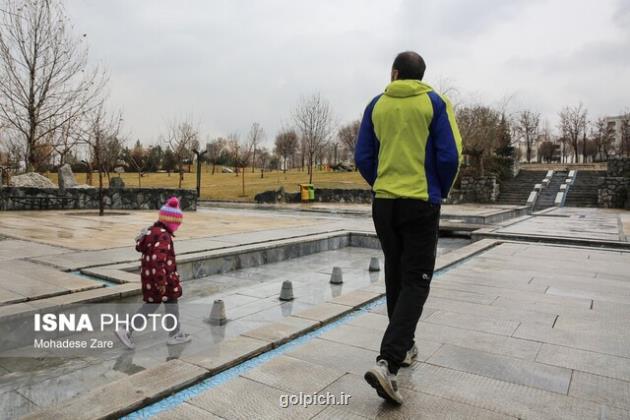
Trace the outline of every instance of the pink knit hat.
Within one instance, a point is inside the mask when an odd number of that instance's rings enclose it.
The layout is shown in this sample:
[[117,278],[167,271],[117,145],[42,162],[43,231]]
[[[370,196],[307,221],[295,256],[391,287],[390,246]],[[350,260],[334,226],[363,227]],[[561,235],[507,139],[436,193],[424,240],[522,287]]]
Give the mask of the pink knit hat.
[[173,232],[177,230],[181,224],[183,220],[183,214],[181,210],[179,205],[179,201],[177,197],[173,196],[167,200],[166,204],[161,207],[158,220],[163,223]]

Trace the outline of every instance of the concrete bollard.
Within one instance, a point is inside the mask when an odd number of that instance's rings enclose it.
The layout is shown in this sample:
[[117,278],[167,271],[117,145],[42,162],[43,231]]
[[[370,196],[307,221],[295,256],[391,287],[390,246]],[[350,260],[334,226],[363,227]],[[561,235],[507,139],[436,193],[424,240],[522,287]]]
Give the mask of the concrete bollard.
[[280,294],[279,299],[283,301],[290,301],[294,299],[294,297],[292,283],[290,280],[287,280],[282,283],[281,291]]
[[220,300],[215,300],[212,306],[208,322],[213,325],[222,325],[227,322],[225,306],[224,301],[219,299]]
[[380,271],[380,267],[379,260],[377,257],[372,257],[370,260],[369,267],[369,271],[372,272]]
[[378,272],[370,271],[369,274],[370,283],[375,283],[379,281],[380,276],[380,272]]
[[332,276],[331,274],[330,283],[333,284],[342,284],[343,282],[343,276],[341,267],[333,267]]

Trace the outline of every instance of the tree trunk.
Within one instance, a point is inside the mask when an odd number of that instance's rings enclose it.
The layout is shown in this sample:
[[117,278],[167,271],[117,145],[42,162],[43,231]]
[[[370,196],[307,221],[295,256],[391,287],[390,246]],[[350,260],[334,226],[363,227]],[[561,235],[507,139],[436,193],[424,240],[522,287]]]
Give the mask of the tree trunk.
[[527,143],[527,162],[530,163],[531,163],[531,145],[529,141]]
[[312,157],[309,157],[308,164],[309,182],[309,184],[312,184],[313,174],[313,161]]
[[587,163],[586,144],[586,133],[585,131],[583,135],[582,146],[582,157],[583,163]]
[[99,216],[104,216],[104,211],[103,190],[103,174],[102,170],[99,165],[99,171],[98,169],[99,177],[99,189],[98,193],[99,207]]
[[242,167],[242,196],[245,196],[245,167]]

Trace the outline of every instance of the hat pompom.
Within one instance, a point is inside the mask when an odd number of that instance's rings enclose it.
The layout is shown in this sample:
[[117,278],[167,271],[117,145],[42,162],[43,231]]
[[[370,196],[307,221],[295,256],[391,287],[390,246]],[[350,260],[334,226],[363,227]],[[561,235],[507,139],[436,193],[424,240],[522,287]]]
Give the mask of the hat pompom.
[[174,196],[169,198],[165,204],[161,207],[158,220],[163,223],[167,225],[173,233],[182,222],[183,217],[183,213],[180,208],[179,201],[177,197]]

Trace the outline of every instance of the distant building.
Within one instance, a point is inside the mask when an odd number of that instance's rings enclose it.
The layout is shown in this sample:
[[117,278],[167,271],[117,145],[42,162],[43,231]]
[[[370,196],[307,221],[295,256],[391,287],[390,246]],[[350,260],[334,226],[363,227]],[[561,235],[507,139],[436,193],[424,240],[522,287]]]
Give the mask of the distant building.
[[625,118],[629,118],[627,114],[623,115],[616,116],[606,117],[606,121],[608,125],[608,127],[614,131],[614,141],[615,149],[619,150],[621,144],[622,134],[622,125]]
[[[539,155],[539,150],[541,143],[548,139],[545,135],[539,135],[532,141],[531,148],[531,163],[540,162],[542,158]],[[527,142],[523,139],[518,139],[513,145],[516,150],[516,156],[518,160],[522,163],[527,163]],[[559,148],[558,149],[558,161],[560,153]]]

